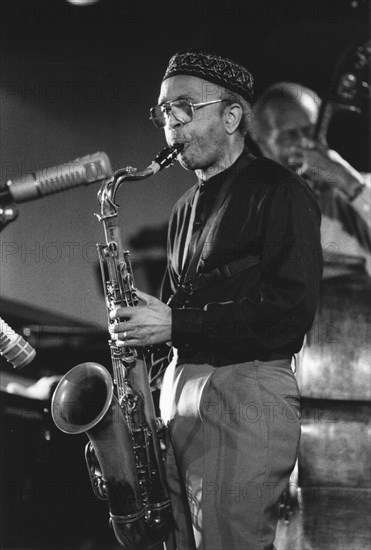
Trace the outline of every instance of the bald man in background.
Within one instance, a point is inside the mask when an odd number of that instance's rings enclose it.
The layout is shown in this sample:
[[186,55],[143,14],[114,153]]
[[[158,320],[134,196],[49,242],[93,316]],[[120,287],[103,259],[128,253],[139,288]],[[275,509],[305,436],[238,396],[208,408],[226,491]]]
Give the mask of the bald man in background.
[[[360,173],[336,152],[314,142],[312,138],[319,112],[321,101],[315,92],[297,83],[281,82],[268,87],[255,103],[253,109],[253,125],[252,136],[263,155],[299,173],[308,183],[316,194],[322,213],[321,240],[326,259],[333,263],[337,260],[337,275],[345,275],[347,269],[346,264],[358,259],[363,259],[367,272],[371,276],[371,259],[370,255],[371,245],[370,228],[371,208],[370,175]],[[330,269],[331,277],[335,273]]]

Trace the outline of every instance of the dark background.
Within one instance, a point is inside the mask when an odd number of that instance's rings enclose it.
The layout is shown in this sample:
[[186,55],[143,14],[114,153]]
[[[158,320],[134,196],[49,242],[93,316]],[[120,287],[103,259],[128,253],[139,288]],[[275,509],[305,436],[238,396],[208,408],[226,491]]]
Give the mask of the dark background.
[[[2,78],[5,83],[5,100],[13,96],[25,103],[36,103],[46,111],[52,111],[53,117],[65,119],[71,125],[85,121],[82,132],[88,131],[87,117],[93,129],[95,120],[100,119],[102,126],[101,134],[118,132],[126,148],[134,140],[126,157],[131,159],[131,153],[148,145],[150,149],[155,130],[146,126],[147,110],[156,100],[160,81],[170,55],[186,47],[204,47],[233,58],[250,68],[256,79],[256,97],[269,84],[282,80],[299,82],[312,88],[322,97],[326,97],[333,82],[335,67],[345,49],[364,40],[369,26],[369,3],[364,1],[327,0],[323,1],[223,1],[213,0],[180,2],[141,0],[101,0],[92,6],[74,6],[63,0],[2,0]],[[128,137],[123,130],[132,121],[138,130]],[[125,160],[110,151],[114,166]],[[367,160],[354,151],[348,154],[353,154],[361,166]],[[56,136],[58,145],[62,146],[62,137]],[[344,143],[350,144],[355,142],[344,137]],[[12,141],[12,135],[6,134],[7,139]],[[76,135],[77,144],[82,136]]]
[[[256,78],[256,97],[268,85],[277,81],[301,82],[326,99],[334,82],[334,70],[344,50],[365,40],[369,26],[369,3],[342,1],[147,1],[103,0],[92,6],[72,6],[64,0],[1,0],[1,185],[26,173],[100,150],[107,152],[115,169],[130,164],[143,169],[165,144],[162,132],[155,129],[148,119],[148,108],[156,103],[160,82],[170,55],[189,46],[205,48],[233,58],[248,67]],[[2,548],[77,548],[81,550],[112,548],[116,545],[107,526],[105,503],[97,503],[91,493],[83,458],[84,437],[74,439],[56,432],[49,419],[46,402],[6,396],[3,400],[2,514],[5,525],[0,543]],[[58,334],[58,326],[85,324],[97,331],[106,326],[105,313],[93,244],[102,239],[101,228],[92,213],[96,211],[96,185],[20,205],[19,218],[1,233],[1,297],[6,306],[1,315],[16,328],[24,321],[50,325]],[[120,219],[125,241],[144,245],[138,234],[149,228],[143,239],[156,250],[163,245],[164,229],[174,202],[192,183],[195,177],[176,166],[156,178],[120,191]],[[42,373],[64,372],[83,360],[108,360],[104,340],[78,340],[76,327],[74,338],[36,338],[37,358],[24,374],[36,379]],[[338,113],[330,125],[329,143],[360,171],[370,171],[368,103],[362,100],[362,114]],[[137,260],[137,284],[146,291],[152,287],[136,250]],[[2,364],[2,377],[11,373],[11,368]],[[75,243],[73,258],[68,243]]]

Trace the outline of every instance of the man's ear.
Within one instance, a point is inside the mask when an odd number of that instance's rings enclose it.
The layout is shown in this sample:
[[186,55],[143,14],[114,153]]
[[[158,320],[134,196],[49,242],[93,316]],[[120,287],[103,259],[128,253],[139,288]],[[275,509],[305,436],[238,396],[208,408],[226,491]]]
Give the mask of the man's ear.
[[241,105],[238,103],[234,103],[227,106],[224,111],[223,116],[226,130],[229,134],[233,134],[237,129],[239,125],[243,115],[243,111]]

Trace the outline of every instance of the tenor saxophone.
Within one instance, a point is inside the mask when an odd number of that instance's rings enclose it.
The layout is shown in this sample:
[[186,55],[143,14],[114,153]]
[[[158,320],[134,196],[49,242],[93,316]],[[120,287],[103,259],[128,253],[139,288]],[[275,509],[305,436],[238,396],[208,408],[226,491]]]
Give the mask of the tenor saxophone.
[[[51,411],[54,422],[61,431],[70,434],[86,433],[89,440],[84,453],[94,494],[99,498],[108,501],[110,522],[119,543],[127,550],[159,550],[170,531],[172,520],[169,496],[165,477],[161,444],[164,428],[161,420],[156,415],[152,397],[145,357],[141,349],[130,347],[121,347],[111,338],[109,344],[112,362],[113,379],[107,369],[100,364],[88,362],[77,365],[62,378],[52,397]],[[97,245],[104,289],[108,320],[110,312],[117,307],[135,307],[138,301],[129,254],[123,247],[118,221],[118,206],[115,199],[118,188],[124,182],[144,179],[172,164],[183,146],[165,148],[145,171],[137,172],[135,168],[129,167],[117,171],[110,179],[105,181],[97,194],[101,213],[96,215],[104,225],[105,243]]]

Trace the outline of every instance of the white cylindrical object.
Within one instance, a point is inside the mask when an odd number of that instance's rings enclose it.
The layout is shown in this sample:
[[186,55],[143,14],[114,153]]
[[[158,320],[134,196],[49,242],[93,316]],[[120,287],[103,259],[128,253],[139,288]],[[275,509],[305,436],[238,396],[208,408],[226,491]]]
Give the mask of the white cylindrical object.
[[18,334],[0,317],[0,355],[4,356],[13,366],[15,368],[21,368],[29,364],[34,358],[36,354],[36,350],[25,340]]

